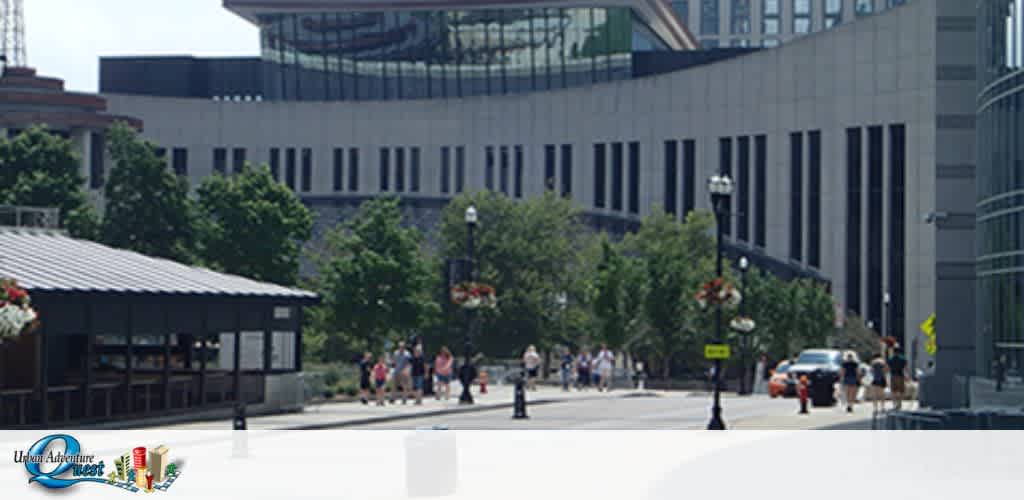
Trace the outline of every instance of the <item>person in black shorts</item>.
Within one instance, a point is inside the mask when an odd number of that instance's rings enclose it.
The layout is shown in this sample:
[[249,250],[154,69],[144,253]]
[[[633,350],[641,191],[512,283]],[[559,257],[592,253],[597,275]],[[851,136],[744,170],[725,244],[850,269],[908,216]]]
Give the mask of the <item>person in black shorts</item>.
[[371,389],[371,371],[374,364],[371,352],[365,352],[362,358],[359,362],[360,383],[360,396],[362,404],[367,404]]

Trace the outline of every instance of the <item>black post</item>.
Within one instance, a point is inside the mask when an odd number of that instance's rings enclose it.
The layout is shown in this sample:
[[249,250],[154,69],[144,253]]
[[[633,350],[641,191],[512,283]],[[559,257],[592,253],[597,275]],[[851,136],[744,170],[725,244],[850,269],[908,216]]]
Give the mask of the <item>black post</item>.
[[[741,355],[741,360],[742,366],[739,393],[743,395],[749,394],[752,392],[748,382],[749,360],[748,356],[749,354],[750,341],[749,337],[751,332],[740,332],[743,334],[740,340],[742,346]],[[747,294],[747,287],[746,283],[747,277],[747,269],[741,261],[740,269],[741,275],[741,293],[744,299],[740,302],[739,309],[739,317],[745,317],[745,305]]]
[[[716,274],[718,278],[722,278],[723,274],[722,256],[723,250],[723,218],[727,216],[726,211],[727,195],[712,194],[712,203],[714,212],[716,216]],[[712,417],[707,430],[725,430],[725,424],[722,418],[722,409],[720,404],[721,374],[721,359],[716,359],[714,365],[714,389]],[[715,335],[716,343],[722,343],[722,306],[720,301],[716,301],[716,331]]]
[[514,393],[514,419],[528,419],[526,401],[525,380],[525,368],[524,366],[520,374],[516,379]]
[[[473,381],[476,377],[475,369],[472,365],[472,340],[471,336],[474,322],[474,315],[475,311],[471,308],[466,308],[466,315],[467,319],[464,346],[464,363],[460,370],[460,380],[462,384],[462,391],[459,401],[460,404],[474,404],[473,396],[470,391],[470,387]],[[474,233],[475,221],[467,221],[467,275],[470,281],[474,281]]]

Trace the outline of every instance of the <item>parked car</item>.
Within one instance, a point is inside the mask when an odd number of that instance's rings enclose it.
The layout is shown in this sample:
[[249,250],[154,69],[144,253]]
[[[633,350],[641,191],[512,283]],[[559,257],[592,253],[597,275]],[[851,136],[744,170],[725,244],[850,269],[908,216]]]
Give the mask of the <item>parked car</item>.
[[842,361],[842,353],[840,350],[828,349],[809,349],[801,352],[793,364],[789,367],[789,371],[795,380],[804,375],[810,376],[813,372],[818,370],[838,374]]
[[790,364],[789,361],[781,361],[772,372],[768,382],[768,389],[769,395],[773,398],[780,397],[794,397],[797,395],[796,386],[796,380],[790,376],[789,371]]

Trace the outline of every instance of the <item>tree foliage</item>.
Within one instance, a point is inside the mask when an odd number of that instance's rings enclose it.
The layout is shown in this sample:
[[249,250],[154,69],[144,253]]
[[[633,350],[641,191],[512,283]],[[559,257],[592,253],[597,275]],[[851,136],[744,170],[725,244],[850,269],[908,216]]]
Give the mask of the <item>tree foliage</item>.
[[153,256],[185,262],[191,261],[194,249],[194,232],[193,207],[188,195],[187,181],[171,172],[164,161],[156,155],[154,145],[139,138],[133,129],[120,123],[109,129],[107,136],[108,151],[113,164],[105,188],[106,201],[101,233],[103,243]]
[[309,211],[292,191],[274,180],[266,166],[255,168],[246,164],[241,171],[230,176],[216,174],[204,179],[198,190],[199,219],[197,224],[198,244],[198,255],[203,263],[226,272],[284,285],[293,285],[297,278],[301,244],[311,236],[312,217]]
[[602,235],[600,241],[601,259],[594,272],[592,305],[599,334],[599,340],[607,344],[614,350],[622,350],[630,340],[640,335],[645,324],[643,311],[647,290],[643,262],[637,258],[624,256],[620,245],[616,245],[608,239],[607,235]]
[[89,201],[84,187],[85,179],[81,172],[80,158],[74,150],[70,140],[51,134],[44,126],[33,126],[10,140],[0,138],[0,204],[55,208],[59,209],[61,224],[73,236],[90,239],[96,238],[98,219]]

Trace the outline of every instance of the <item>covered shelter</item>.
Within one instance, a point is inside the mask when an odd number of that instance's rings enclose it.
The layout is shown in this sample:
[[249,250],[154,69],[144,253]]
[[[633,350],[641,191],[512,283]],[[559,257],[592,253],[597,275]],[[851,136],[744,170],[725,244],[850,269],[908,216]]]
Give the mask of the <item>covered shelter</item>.
[[316,293],[265,283],[68,237],[60,231],[32,228],[0,228],[0,276],[16,279],[29,293],[41,321],[36,329],[0,343],[0,428],[84,426],[122,421],[227,410],[243,402],[253,413],[301,409],[303,389],[301,380],[303,307],[317,303]]

